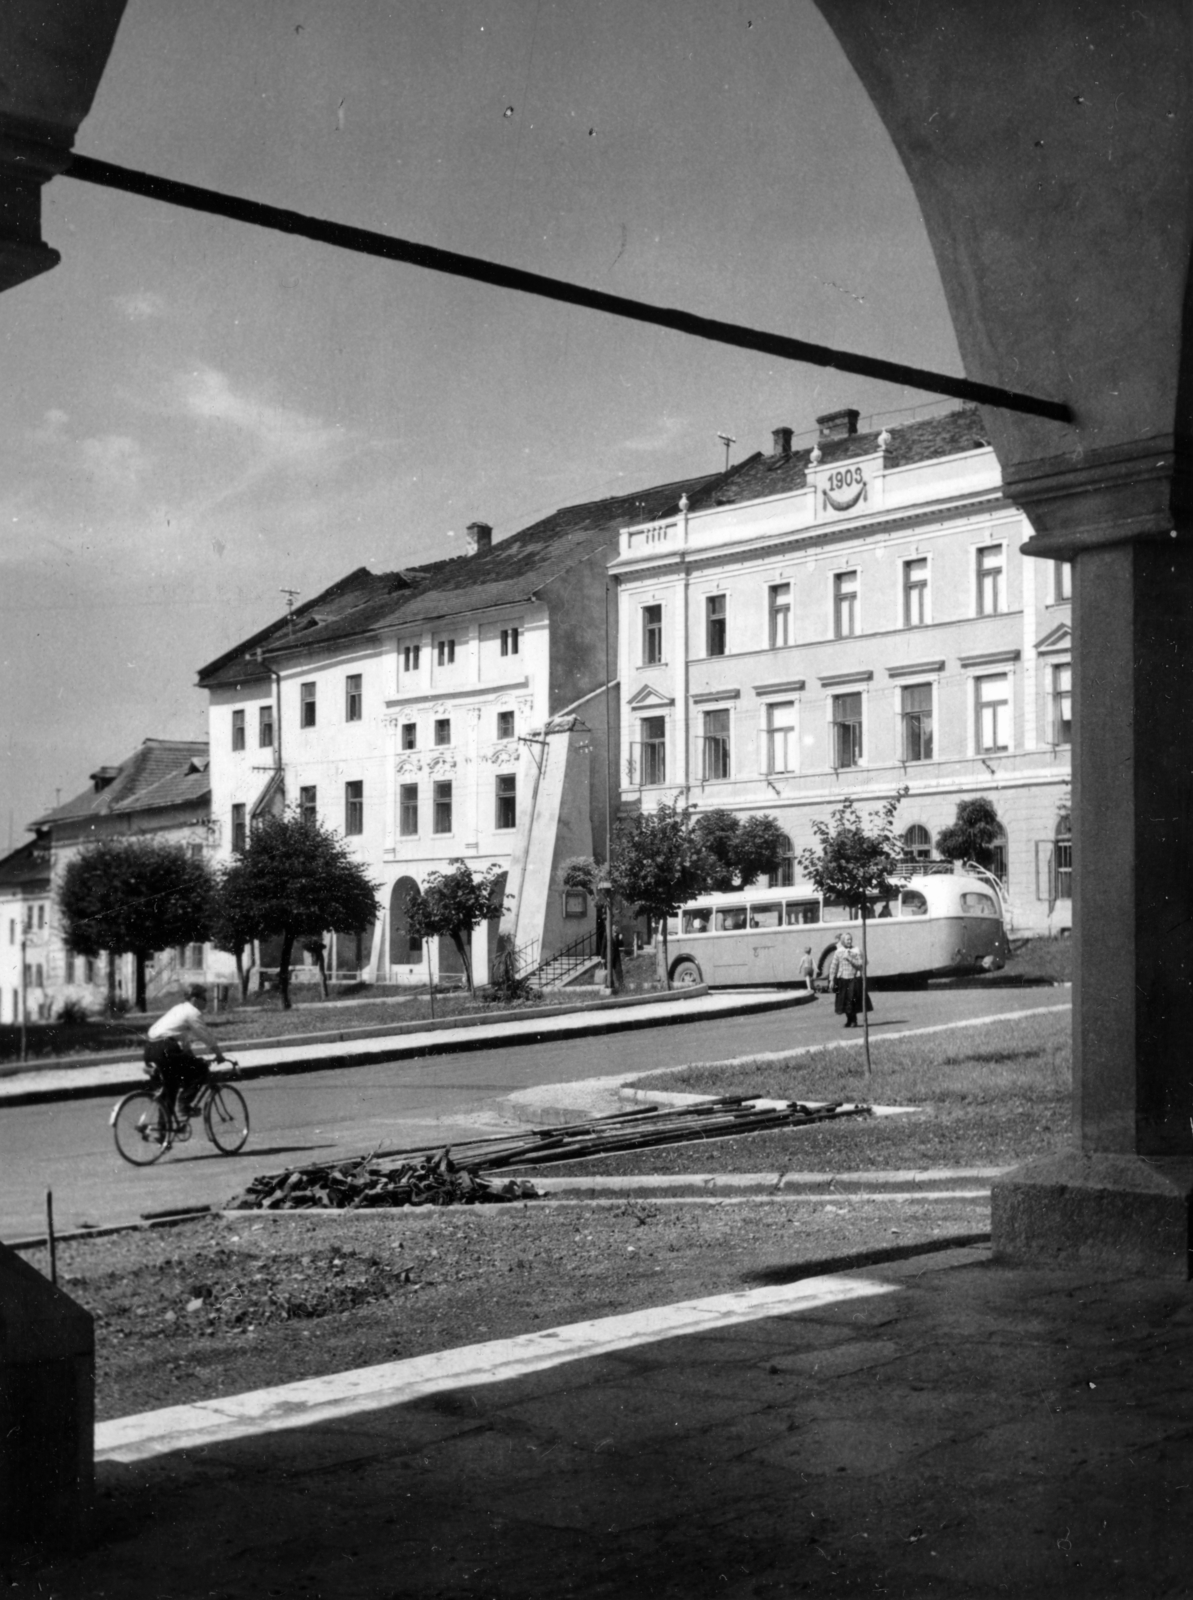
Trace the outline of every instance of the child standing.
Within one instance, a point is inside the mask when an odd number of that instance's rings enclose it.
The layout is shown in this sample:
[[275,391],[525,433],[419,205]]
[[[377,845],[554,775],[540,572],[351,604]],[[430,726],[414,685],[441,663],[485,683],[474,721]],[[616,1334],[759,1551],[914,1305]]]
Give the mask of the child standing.
[[815,969],[811,947],[805,947],[798,966],[798,976],[804,980],[806,988],[809,992],[814,992],[814,973]]

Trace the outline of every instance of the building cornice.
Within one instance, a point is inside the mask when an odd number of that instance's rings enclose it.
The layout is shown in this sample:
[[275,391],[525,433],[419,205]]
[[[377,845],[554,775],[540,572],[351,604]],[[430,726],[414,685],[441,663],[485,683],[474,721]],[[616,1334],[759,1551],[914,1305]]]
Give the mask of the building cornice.
[[888,677],[894,679],[942,672],[945,665],[944,657],[933,660],[904,664],[886,668]]

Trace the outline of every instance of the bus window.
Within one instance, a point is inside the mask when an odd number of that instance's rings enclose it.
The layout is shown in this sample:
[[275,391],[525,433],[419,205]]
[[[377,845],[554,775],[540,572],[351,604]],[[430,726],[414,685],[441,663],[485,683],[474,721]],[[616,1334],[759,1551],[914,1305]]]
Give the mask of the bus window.
[[683,933],[688,934],[697,934],[706,932],[709,928],[711,914],[708,908],[698,908],[683,912]]
[[963,892],[961,896],[961,906],[963,914],[972,914],[990,916],[998,916],[998,910],[991,896],[980,892]]
[[830,902],[825,900],[823,910],[823,921],[827,923],[844,922],[858,921],[858,911],[839,903]]
[[909,890],[902,892],[900,904],[902,916],[923,916],[928,914],[928,908],[926,897],[918,891]]
[[890,899],[885,899],[875,902],[875,906],[871,913],[872,916],[879,919],[889,919],[892,915],[891,903]]
[[820,919],[820,907],[817,901],[787,901],[785,907],[785,920],[787,925],[807,925],[819,923]]
[[716,931],[738,931],[747,929],[747,912],[745,906],[720,909],[715,913],[715,923]]
[[754,929],[764,929],[777,928],[782,925],[782,906],[778,903],[750,905],[750,927]]

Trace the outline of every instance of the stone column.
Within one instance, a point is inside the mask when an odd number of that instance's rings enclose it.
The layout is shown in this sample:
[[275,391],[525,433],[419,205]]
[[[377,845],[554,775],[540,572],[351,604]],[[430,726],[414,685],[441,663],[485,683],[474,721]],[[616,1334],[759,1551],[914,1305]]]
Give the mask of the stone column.
[[1190,1270],[1190,1201],[1193,1196],[1193,542],[1187,521],[1172,525],[1172,449],[1111,451],[1077,471],[1019,472],[1008,479],[1008,492],[1030,515],[1038,531],[1025,553],[1073,562],[1073,765],[1074,1037],[1072,1142],[1069,1150],[1021,1166],[993,1186],[993,1233],[996,1258],[1015,1263],[1095,1265],[1119,1272],[1186,1277]]

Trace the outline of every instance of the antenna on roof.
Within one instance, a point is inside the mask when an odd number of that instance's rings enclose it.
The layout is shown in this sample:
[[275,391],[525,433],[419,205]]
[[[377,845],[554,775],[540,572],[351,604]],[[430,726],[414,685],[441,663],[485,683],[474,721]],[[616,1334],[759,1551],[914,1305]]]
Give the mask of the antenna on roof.
[[287,621],[292,629],[292,617],[295,600],[301,592],[295,588],[281,587],[280,592],[286,597],[287,605]]
[[724,432],[718,432],[717,437],[725,445],[725,471],[728,471],[729,465],[729,455],[731,445],[737,442],[735,438]]

